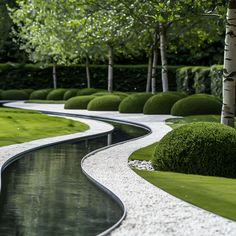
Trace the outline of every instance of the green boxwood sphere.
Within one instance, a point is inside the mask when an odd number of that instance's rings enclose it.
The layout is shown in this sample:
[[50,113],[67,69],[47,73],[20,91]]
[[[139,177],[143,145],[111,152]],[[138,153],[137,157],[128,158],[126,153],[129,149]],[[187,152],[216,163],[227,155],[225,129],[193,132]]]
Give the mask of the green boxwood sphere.
[[201,123],[195,123],[182,126],[172,131],[162,138],[155,148],[154,156],[152,162],[155,169],[163,171],[170,171],[193,174],[217,176],[232,177],[236,178],[236,130],[227,126],[217,123],[211,123],[203,122]]
[[21,89],[28,94],[30,97],[31,93],[35,91],[34,89]]
[[120,103],[121,101],[120,97],[115,95],[106,95],[104,96],[100,96],[95,98],[91,101],[89,103],[87,107],[88,110],[95,111],[117,111]]
[[22,90],[12,89],[13,90],[8,90],[2,91],[1,96],[3,100],[28,100],[29,96],[29,94]]
[[170,114],[171,109],[174,104],[179,100],[182,98],[179,94],[175,94],[174,92],[164,92],[153,96],[147,100],[147,101],[144,106],[143,111],[144,114]]
[[105,91],[101,91],[103,92],[99,92],[92,94],[96,96],[112,95],[116,95],[120,97],[122,101],[124,99],[129,95],[127,93],[116,91],[109,93],[111,92]]
[[41,90],[36,90],[32,92],[30,96],[30,100],[46,100],[47,96],[51,90],[52,89],[39,89]]
[[87,106],[89,102],[95,98],[95,96],[91,95],[87,95],[89,96],[79,96],[73,97],[66,101],[64,107],[66,109],[87,109]]
[[219,99],[211,95],[203,94],[194,94],[196,95],[189,96],[178,101],[174,104],[171,110],[171,115],[178,116],[200,115],[207,114],[220,114],[222,105]]
[[57,89],[54,89],[48,93],[50,94],[47,95],[47,100],[63,100],[65,92],[67,91],[67,89],[61,88]]
[[149,93],[136,93],[138,94],[134,94],[130,95],[123,100],[120,104],[119,107],[119,112],[122,113],[141,113],[143,112],[143,108],[147,100],[153,95]]
[[63,100],[67,100],[71,98],[76,96],[77,95],[78,89],[70,89],[68,90],[64,93]]

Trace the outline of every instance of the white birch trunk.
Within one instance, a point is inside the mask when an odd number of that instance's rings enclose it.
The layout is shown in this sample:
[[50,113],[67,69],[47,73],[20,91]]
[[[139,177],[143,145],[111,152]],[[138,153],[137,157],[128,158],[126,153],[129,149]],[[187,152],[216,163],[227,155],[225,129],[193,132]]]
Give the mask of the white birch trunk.
[[114,66],[113,57],[113,47],[111,46],[109,46],[108,57],[108,92],[113,92],[113,64]]
[[153,59],[152,70],[151,83],[152,81],[151,86],[151,90],[152,94],[155,94],[156,90],[156,73],[157,59],[157,55],[158,53],[157,48],[155,45],[153,52]]
[[221,123],[229,126],[234,127],[235,105],[235,92],[236,70],[236,0],[231,0],[227,12],[227,17],[226,32],[225,41],[224,58],[223,81],[223,101],[221,119]]
[[53,88],[56,89],[57,87],[57,76],[56,69],[56,65],[54,62],[53,67]]
[[90,88],[91,86],[90,74],[89,65],[89,59],[87,55],[86,57],[86,72],[87,84],[87,88]]
[[146,91],[147,93],[150,92],[151,79],[152,65],[152,54],[149,55],[148,66],[147,80],[146,85]]
[[167,64],[166,47],[166,32],[165,28],[164,28],[162,23],[159,24],[160,28],[160,46],[161,64],[162,65],[161,72],[162,84],[163,92],[169,91],[168,90],[168,71]]

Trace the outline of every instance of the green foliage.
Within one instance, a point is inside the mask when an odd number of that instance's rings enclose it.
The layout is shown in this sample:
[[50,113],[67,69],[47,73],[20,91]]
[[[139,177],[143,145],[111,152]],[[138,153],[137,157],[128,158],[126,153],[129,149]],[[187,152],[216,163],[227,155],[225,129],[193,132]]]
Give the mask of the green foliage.
[[[52,65],[42,68],[38,65],[27,64],[23,65],[19,64],[0,64],[0,88],[5,89],[13,89],[26,88],[41,89],[49,87],[53,87],[52,80]],[[114,65],[114,91],[132,91],[141,92],[145,91],[147,69],[147,65]],[[57,66],[57,81],[58,87],[65,88],[86,88],[86,71],[84,65],[76,65],[74,66]],[[97,88],[107,88],[107,65],[90,65],[91,82],[91,86]],[[175,74],[176,70],[180,66],[168,66],[169,84],[170,90],[176,90],[176,83]],[[158,91],[161,91],[161,81],[157,79],[157,85]],[[160,78],[161,67],[157,67],[157,77]]]
[[63,97],[63,100],[67,100],[71,98],[76,96],[78,91],[78,89],[70,89],[66,91]]
[[52,89],[39,89],[41,90],[37,90],[33,92],[32,92],[29,99],[32,100],[46,100],[47,96],[51,90]]
[[143,111],[144,114],[170,114],[171,109],[175,102],[181,99],[183,95],[181,94],[183,93],[173,92],[163,92],[151,97],[151,98],[148,99],[144,106]]
[[100,91],[102,91],[100,89],[92,88],[82,88],[84,89],[79,89],[77,93],[77,96],[91,95]]
[[152,95],[153,94],[147,93],[139,93],[131,95],[130,95],[127,97],[120,103],[119,108],[119,112],[122,113],[141,113],[143,112],[143,108],[146,102]]
[[182,126],[170,132],[157,144],[152,162],[154,167],[156,170],[180,172],[182,173],[206,175],[230,177],[236,178],[236,131],[233,129],[224,125],[216,123],[196,123]]
[[129,95],[126,93],[117,91],[113,91],[112,93],[105,91],[103,92],[99,92],[92,94],[96,96],[112,95],[116,95],[120,97],[122,101],[124,99]]
[[116,95],[105,95],[100,97],[100,96],[95,98],[91,101],[89,103],[87,107],[88,110],[97,111],[117,111],[120,103],[121,101],[120,97]]
[[27,88],[29,89],[23,89],[23,91],[25,91],[28,95],[29,93],[29,97],[33,91],[34,93],[34,89]]
[[88,103],[96,97],[92,95],[86,95],[88,96],[84,95],[86,96],[76,96],[71,98],[65,102],[65,104],[64,108],[67,109],[87,109]]
[[211,94],[215,96],[222,97],[222,86],[223,70],[223,66],[221,65],[215,65],[211,67],[210,75],[209,75],[211,79]]
[[192,69],[192,73],[194,74],[194,83],[193,88],[195,89],[195,93],[210,93],[211,91],[211,81],[209,77],[210,69],[209,67],[197,67]]
[[7,91],[2,91],[1,96],[3,100],[27,100],[29,97],[29,93],[28,95],[25,91],[21,90],[5,90]]
[[67,91],[67,89],[61,88],[57,89],[55,89],[51,90],[47,96],[47,98],[45,99],[50,100],[63,100],[65,92]]
[[171,115],[178,116],[198,115],[209,114],[220,114],[221,112],[221,103],[219,99],[211,95],[203,94],[194,94],[196,95],[189,96],[178,101],[174,104],[171,110]]

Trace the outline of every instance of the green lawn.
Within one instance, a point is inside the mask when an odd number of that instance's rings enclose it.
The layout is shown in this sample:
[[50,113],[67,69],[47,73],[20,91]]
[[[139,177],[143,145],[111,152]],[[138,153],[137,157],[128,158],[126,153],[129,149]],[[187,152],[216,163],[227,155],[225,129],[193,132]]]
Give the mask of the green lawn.
[[79,132],[86,131],[89,127],[85,124],[71,120],[62,118],[48,116],[37,112],[26,110],[6,108],[0,108],[0,125],[1,129],[0,136],[0,146],[3,146],[12,144],[21,143],[42,138],[64,135]]
[[[167,124],[174,129],[185,124],[197,122],[215,122],[219,123],[220,121],[220,115],[195,115],[193,116],[188,116],[181,118],[174,118],[168,119],[166,120],[166,124]],[[235,128],[236,126],[236,121],[235,123]]]
[[[186,174],[170,172],[158,171],[147,171],[135,170],[135,172],[148,181],[154,185],[175,196],[183,200],[193,204],[199,207],[236,221],[236,179],[232,179],[219,177],[215,177],[195,175]],[[140,149],[134,152],[129,158],[129,160],[151,160],[154,149],[157,143],[155,143]]]

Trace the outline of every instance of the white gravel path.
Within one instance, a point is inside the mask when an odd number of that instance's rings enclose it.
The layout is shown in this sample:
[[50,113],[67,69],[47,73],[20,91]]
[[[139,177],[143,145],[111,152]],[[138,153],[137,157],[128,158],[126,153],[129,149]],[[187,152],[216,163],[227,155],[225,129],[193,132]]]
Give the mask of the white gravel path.
[[187,236],[191,235],[202,236],[219,236],[223,235],[232,236],[236,236],[236,223],[191,205],[176,198],[155,187],[134,173],[127,165],[127,159],[132,152],[140,148],[148,145],[158,140],[171,130],[163,121],[170,116],[147,116],[140,114],[120,114],[116,112],[97,112],[64,110],[62,105],[39,105],[31,104],[15,103],[11,106],[15,106],[39,110],[43,110],[106,117],[110,118],[130,121],[145,125],[152,129],[152,134],[138,140],[128,142],[124,144],[114,146],[95,154],[86,159],[83,164],[83,168],[94,178],[113,192],[123,201],[127,209],[127,216],[120,226],[111,233],[111,235],[132,236],[166,235]]

